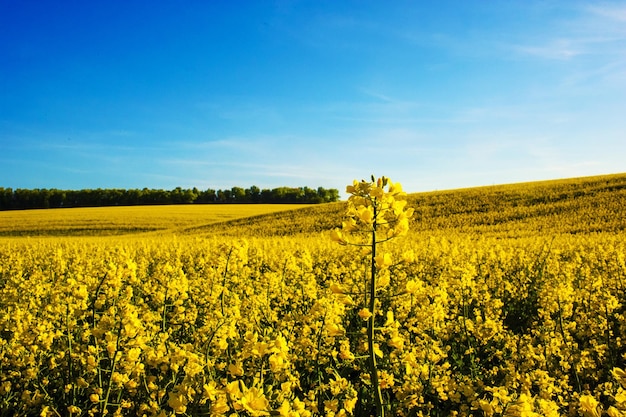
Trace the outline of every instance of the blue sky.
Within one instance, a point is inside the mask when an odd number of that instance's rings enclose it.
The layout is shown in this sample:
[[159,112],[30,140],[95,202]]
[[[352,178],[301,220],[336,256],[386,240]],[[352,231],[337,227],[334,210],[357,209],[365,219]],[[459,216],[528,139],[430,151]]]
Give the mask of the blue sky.
[[626,2],[528,1],[128,1],[0,0],[0,188],[205,188],[305,186],[343,189],[354,179],[386,175],[412,192],[613,173],[626,172]]

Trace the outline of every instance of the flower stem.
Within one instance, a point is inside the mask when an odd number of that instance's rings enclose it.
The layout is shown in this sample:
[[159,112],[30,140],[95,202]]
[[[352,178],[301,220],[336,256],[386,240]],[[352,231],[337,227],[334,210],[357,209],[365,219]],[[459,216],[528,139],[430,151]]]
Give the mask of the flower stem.
[[378,377],[378,373],[374,347],[375,319],[376,313],[375,309],[376,305],[376,264],[375,260],[376,254],[376,206],[374,203],[374,221],[372,229],[371,254],[371,274],[369,294],[369,310],[371,314],[368,320],[368,326],[367,330],[368,340],[368,350],[369,358],[370,376],[376,407],[376,415],[380,417],[384,417],[384,411],[381,391]]

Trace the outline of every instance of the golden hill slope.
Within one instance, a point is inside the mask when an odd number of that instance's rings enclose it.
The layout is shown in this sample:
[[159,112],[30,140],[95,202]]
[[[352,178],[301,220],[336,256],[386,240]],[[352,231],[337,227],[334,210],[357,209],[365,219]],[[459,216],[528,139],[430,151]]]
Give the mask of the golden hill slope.
[[[507,236],[527,235],[541,232],[550,234],[561,233],[619,232],[626,230],[626,174],[609,175],[492,186],[412,194],[408,196],[409,205],[415,208],[411,229],[413,233],[446,231],[463,232],[477,232]],[[290,211],[275,213],[190,228],[186,231],[235,236],[279,236],[316,233],[340,226],[346,203],[331,203]]]

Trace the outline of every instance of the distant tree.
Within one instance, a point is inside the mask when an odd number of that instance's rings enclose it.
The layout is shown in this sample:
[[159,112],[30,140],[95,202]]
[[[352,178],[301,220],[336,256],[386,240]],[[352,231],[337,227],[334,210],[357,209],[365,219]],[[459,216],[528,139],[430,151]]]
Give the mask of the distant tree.
[[184,203],[184,198],[183,191],[181,187],[176,187],[175,189],[171,190],[170,195],[170,202],[173,204],[179,204]]
[[322,187],[318,187],[318,195],[320,198],[320,202],[335,202],[339,200],[339,191],[336,189],[326,189]]
[[197,192],[197,188],[195,192],[193,189],[186,189],[183,194],[184,198],[183,202],[187,204],[195,203],[194,202],[198,196]]
[[24,209],[30,208],[34,208],[35,206],[32,196],[34,195],[34,191],[26,189],[16,189],[14,192],[14,202],[15,208]]
[[141,204],[141,199],[142,191],[138,189],[128,189],[130,190],[126,190],[125,195],[123,201],[123,205],[137,205]]
[[268,189],[262,189],[260,193],[260,202],[265,203],[272,203],[273,201],[273,195],[272,190]]
[[261,194],[261,190],[256,186],[254,185],[249,188],[245,190],[246,198],[247,201],[252,203],[256,203],[260,202]]
[[304,194],[304,200],[306,203],[310,203],[314,204],[316,203],[320,203],[323,201],[316,190],[305,186],[303,190]]
[[12,188],[6,188],[0,187],[0,209],[3,210],[7,210],[13,208],[13,192]]
[[232,202],[238,203],[242,203],[246,202],[245,196],[246,197],[245,191],[243,188],[239,187],[232,187],[231,190],[231,194],[230,198]]
[[170,192],[165,190],[159,189],[157,190],[152,190],[153,200],[154,200],[154,204],[169,204],[171,203]]
[[271,202],[276,204],[277,203],[283,203],[286,198],[286,187],[279,187],[271,190]]
[[62,190],[54,189],[51,190],[50,199],[50,207],[57,208],[63,207],[65,204],[66,196],[66,192]]
[[226,203],[231,202],[231,190],[226,189],[228,190],[218,190],[217,193],[217,201],[221,203]]
[[37,208],[50,208],[50,191],[47,189],[43,189],[39,190],[35,190],[36,194],[38,191],[38,195],[34,195],[35,199]]
[[213,189],[207,189],[207,190],[199,192],[199,193],[198,197],[195,202],[198,203],[205,204],[210,203],[214,203],[216,200],[216,191]]

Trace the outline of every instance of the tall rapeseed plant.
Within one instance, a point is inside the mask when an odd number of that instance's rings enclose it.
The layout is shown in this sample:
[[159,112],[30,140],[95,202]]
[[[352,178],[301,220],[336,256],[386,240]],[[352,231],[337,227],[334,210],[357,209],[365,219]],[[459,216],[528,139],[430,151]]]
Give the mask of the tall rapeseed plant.
[[372,393],[376,408],[377,415],[383,417],[385,412],[379,379],[379,374],[376,361],[377,347],[375,343],[375,329],[377,290],[377,284],[376,280],[378,272],[392,265],[392,258],[390,253],[379,251],[379,245],[397,237],[406,234],[409,228],[409,220],[413,213],[413,209],[406,207],[405,194],[400,184],[391,182],[389,178],[383,177],[376,179],[372,175],[371,182],[354,180],[352,185],[347,186],[346,191],[349,195],[347,211],[347,220],[342,224],[342,228],[333,230],[332,239],[340,244],[364,247],[370,262],[370,271],[365,300],[365,304],[359,313],[360,317],[367,322],[367,341],[368,365],[370,374]]

